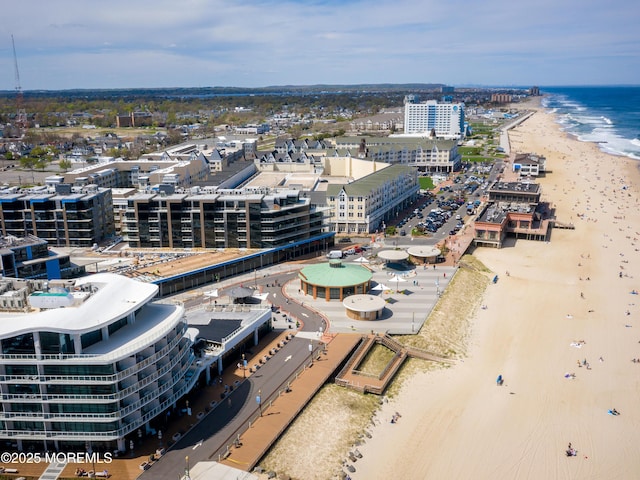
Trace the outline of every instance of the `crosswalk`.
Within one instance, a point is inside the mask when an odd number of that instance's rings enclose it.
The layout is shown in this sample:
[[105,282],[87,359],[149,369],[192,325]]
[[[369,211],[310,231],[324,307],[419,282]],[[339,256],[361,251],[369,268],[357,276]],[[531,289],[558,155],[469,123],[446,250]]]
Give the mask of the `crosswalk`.
[[39,478],[39,480],[55,480],[59,477],[66,466],[66,462],[52,462],[43,473]]

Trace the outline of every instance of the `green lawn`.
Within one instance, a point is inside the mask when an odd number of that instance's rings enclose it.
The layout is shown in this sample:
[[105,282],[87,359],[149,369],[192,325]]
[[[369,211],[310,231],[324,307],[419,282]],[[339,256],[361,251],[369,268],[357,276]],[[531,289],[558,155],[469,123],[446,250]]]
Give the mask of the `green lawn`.
[[458,151],[462,156],[477,155],[481,153],[482,149],[481,147],[475,146],[460,146],[462,147],[458,147]]
[[434,184],[432,178],[430,177],[422,176],[418,178],[419,182],[420,189],[425,190],[431,190],[434,188]]

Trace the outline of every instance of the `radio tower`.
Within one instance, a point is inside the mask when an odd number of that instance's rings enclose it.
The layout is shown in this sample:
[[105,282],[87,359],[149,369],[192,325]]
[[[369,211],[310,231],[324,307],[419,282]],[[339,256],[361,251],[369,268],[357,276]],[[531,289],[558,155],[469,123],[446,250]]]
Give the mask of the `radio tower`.
[[15,73],[16,105],[16,114],[15,125],[18,130],[18,137],[21,139],[27,126],[27,117],[26,112],[23,107],[23,93],[21,88],[17,57],[13,35],[11,35],[13,51]]

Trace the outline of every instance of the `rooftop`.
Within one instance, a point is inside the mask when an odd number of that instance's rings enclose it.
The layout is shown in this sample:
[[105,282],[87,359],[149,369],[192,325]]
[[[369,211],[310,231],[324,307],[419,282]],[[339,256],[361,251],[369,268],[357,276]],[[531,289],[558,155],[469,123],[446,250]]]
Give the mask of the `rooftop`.
[[[72,306],[61,308],[41,309],[35,312],[10,312],[0,313],[0,339],[35,331],[44,331],[63,333],[84,333],[107,325],[126,316],[133,311],[138,309],[153,298],[157,294],[158,288],[155,284],[144,283],[119,275],[107,273],[100,273],[94,275],[80,278],[76,280],[70,293],[79,295],[83,292],[86,297],[74,302]],[[86,295],[87,290],[90,294]]]
[[371,280],[372,276],[372,272],[367,268],[360,265],[356,265],[349,263],[344,263],[329,262],[306,266],[300,271],[299,276],[311,284],[329,287],[346,287],[365,283]]
[[511,192],[526,193],[539,193],[540,189],[540,185],[536,183],[516,182],[495,182],[490,188],[490,190],[497,191]]

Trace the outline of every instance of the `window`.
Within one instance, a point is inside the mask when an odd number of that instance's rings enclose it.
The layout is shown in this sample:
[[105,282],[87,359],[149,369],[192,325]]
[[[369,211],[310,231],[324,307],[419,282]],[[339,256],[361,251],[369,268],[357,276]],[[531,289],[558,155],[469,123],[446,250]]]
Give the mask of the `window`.
[[5,354],[28,354],[35,355],[35,350],[34,341],[32,332],[26,334],[20,335],[2,340],[2,352]]
[[111,324],[109,324],[108,329],[109,335],[113,334],[115,332],[123,327],[127,324],[127,319],[128,318],[124,317]]
[[69,334],[65,334],[53,332],[39,332],[40,339],[41,351],[44,354],[57,354],[61,353],[66,354],[71,354],[75,353],[73,340]]
[[101,330],[95,330],[81,335],[81,343],[83,349],[88,347],[101,341],[102,339],[102,335]]

